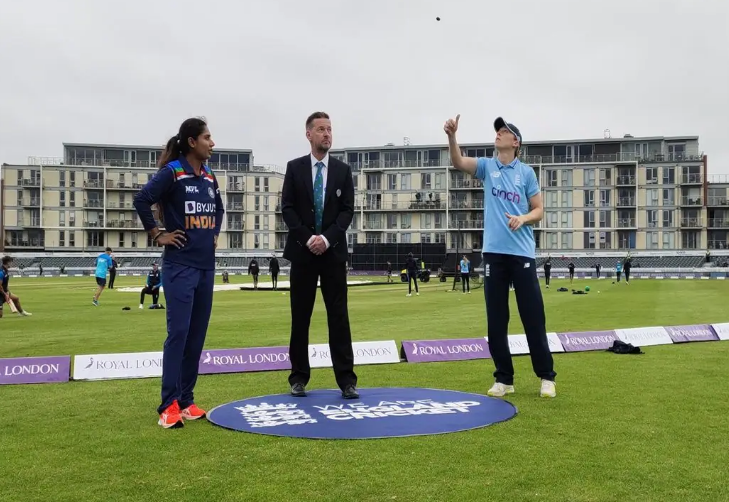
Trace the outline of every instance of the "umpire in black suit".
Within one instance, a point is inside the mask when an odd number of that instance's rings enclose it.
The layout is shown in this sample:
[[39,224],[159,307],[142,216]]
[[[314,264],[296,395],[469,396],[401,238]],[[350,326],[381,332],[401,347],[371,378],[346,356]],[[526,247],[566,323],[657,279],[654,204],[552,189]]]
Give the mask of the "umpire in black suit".
[[288,162],[282,192],[282,214],[288,229],[288,235],[283,257],[291,261],[290,278],[291,330],[290,347],[290,358],[292,369],[289,379],[292,396],[305,396],[311,372],[308,353],[310,321],[315,302],[318,279],[326,307],[329,332],[329,343],[335,378],[344,398],[355,399],[359,397],[356,389],[357,377],[354,371],[354,358],[348,314],[346,264],[348,257],[346,234],[354,216],[354,185],[350,166],[328,155],[332,144],[332,130],[329,116],[323,112],[315,112],[306,120],[306,136],[311,145],[311,153]]

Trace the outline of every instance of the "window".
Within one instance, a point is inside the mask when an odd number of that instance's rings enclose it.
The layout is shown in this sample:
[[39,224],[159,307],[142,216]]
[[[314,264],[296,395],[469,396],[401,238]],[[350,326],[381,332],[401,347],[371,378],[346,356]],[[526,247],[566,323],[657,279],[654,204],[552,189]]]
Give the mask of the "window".
[[561,186],[566,187],[572,187],[572,170],[561,170],[562,180]]
[[610,205],[610,195],[611,191],[608,189],[604,189],[600,190],[600,205],[604,207]]
[[557,228],[558,226],[558,212],[556,211],[551,211],[547,213],[547,223],[546,227],[549,228]]
[[65,231],[60,231],[59,234],[59,247],[65,247]]
[[411,175],[412,174],[408,173],[406,174],[402,174],[400,175],[401,183],[401,190],[410,190],[411,188]]
[[407,213],[403,213],[405,214],[401,214],[401,229],[411,229],[411,223],[412,217],[411,219],[411,214]]
[[77,177],[75,176],[76,172],[74,171],[70,171],[69,174],[69,187],[75,187],[76,185],[75,178]]
[[100,247],[104,246],[104,237],[102,232],[96,231],[88,231],[87,234],[87,247]]
[[269,178],[267,177],[264,178],[264,183],[263,190],[264,192],[268,192],[269,190]]
[[585,232],[583,235],[583,247],[586,249],[595,249],[595,236],[594,232]]
[[647,189],[646,192],[646,205],[655,207],[659,205],[659,189]]
[[646,232],[646,245],[647,249],[659,249],[659,233],[656,231]]
[[131,235],[131,247],[133,248],[137,248],[138,246],[138,233],[136,232],[132,232]]
[[65,201],[66,192],[65,191],[61,191],[59,195],[59,205],[60,207],[64,207],[66,206]]
[[648,167],[646,170],[646,183],[649,184],[657,184],[658,182],[658,168],[656,167]]
[[600,168],[599,171],[599,180],[600,186],[606,186],[611,185],[611,169],[609,168]]
[[387,177],[387,189],[392,191],[397,190],[397,175],[395,174],[388,174]]
[[611,249],[612,247],[612,243],[611,232],[600,232],[599,235],[599,248],[602,249]]
[[[428,213],[425,213],[421,214],[421,228],[427,229],[431,229],[432,227],[432,214]],[[426,241],[429,242],[431,241]]]
[[563,211],[561,214],[561,227],[564,228],[572,228],[572,212],[570,211]]
[[63,170],[62,169],[59,173],[59,187],[65,187],[66,185],[66,172]]
[[547,249],[558,249],[557,245],[558,243],[558,236],[556,232],[550,232],[546,234],[546,245]]
[[545,207],[549,208],[558,207],[559,207],[558,200],[558,198],[559,192],[555,191],[549,191],[545,193]]
[[663,184],[675,184],[675,168],[673,167],[663,167]]
[[545,186],[550,187],[557,187],[558,185],[557,175],[557,171],[555,170],[546,170],[545,173]]
[[125,246],[125,233],[123,232],[119,232],[119,246],[120,248],[124,248]]
[[431,187],[431,174],[429,173],[421,173],[421,188],[428,189],[432,188]]
[[[663,228],[667,228],[674,227],[674,210],[663,210]],[[664,235],[665,237],[665,232]]]
[[397,214],[387,214],[387,229],[397,229]]
[[257,192],[261,191],[261,188],[260,183],[261,179],[259,177],[255,177],[254,180],[254,191]]
[[584,174],[584,186],[595,186],[595,171],[594,167],[589,169],[585,169],[583,170]]
[[260,230],[260,215],[255,215],[254,218],[254,230]]
[[69,247],[75,247],[75,232],[69,231]]
[[[647,216],[647,226],[650,228],[657,228],[658,226],[658,210],[649,210],[646,212]],[[656,238],[656,247],[657,245],[657,237]],[[657,232],[656,235],[657,236]]]
[[69,206],[71,207],[75,207],[75,192],[71,191],[69,195]]
[[59,226],[63,227],[67,224],[65,222],[66,220],[65,215],[66,217],[65,211],[59,211]]
[[593,190],[584,190],[584,207],[595,207],[595,191]]
[[561,237],[561,248],[564,249],[572,249],[573,247],[573,233],[571,232],[562,232]]
[[407,244],[411,243],[411,239],[412,237],[411,233],[402,233],[401,236],[401,243],[403,243]]
[[381,176],[378,174],[367,174],[367,190],[381,190]]
[[254,198],[254,210],[256,211],[260,211],[261,209],[260,200],[260,196],[256,195]]
[[586,211],[583,213],[584,217],[584,228],[594,228],[595,226],[595,211]]
[[386,236],[386,243],[390,243],[392,244],[397,243],[397,234],[395,233],[387,233]]
[[663,189],[663,206],[674,206],[675,204],[675,189],[671,188],[672,189]]
[[563,208],[566,207],[573,207],[572,200],[572,191],[568,191],[566,190],[561,192],[561,205]]
[[434,174],[434,188],[437,189],[445,189],[446,187],[446,175],[443,173],[436,173],[438,174]]
[[600,227],[603,228],[607,228],[612,226],[611,223],[611,211],[607,210],[601,210],[599,215],[600,219]]
[[664,230],[663,235],[663,249],[675,249],[675,233],[673,232],[665,232]]

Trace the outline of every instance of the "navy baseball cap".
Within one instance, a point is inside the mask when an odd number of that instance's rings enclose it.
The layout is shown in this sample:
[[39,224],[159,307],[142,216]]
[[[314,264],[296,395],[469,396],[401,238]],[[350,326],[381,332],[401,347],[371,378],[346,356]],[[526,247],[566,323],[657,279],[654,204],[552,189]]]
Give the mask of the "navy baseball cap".
[[505,121],[502,117],[498,117],[494,123],[495,131],[498,132],[501,128],[506,127],[510,132],[516,136],[521,146],[522,142],[523,144],[522,136],[518,128],[513,124],[505,122]]

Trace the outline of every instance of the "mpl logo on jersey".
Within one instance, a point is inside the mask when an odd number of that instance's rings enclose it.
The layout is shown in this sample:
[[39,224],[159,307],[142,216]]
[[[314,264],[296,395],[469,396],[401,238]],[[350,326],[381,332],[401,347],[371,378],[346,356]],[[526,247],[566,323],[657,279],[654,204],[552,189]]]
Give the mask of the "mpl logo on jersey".
[[216,219],[215,215],[217,207],[215,202],[209,202],[205,203],[194,201],[185,201],[185,227],[187,230],[194,229],[214,229],[216,226]]
[[143,352],[140,353],[100,354],[86,355],[78,355],[74,357],[73,380],[99,380],[123,378],[139,378],[160,377],[162,373],[163,352]]

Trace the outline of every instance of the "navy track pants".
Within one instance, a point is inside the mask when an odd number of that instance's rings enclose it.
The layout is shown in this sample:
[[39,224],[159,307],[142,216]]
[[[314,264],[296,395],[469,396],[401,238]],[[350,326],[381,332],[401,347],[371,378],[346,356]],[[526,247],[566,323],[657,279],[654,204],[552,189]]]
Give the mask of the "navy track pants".
[[554,381],[556,376],[553,366],[553,358],[549,348],[546,332],[546,323],[543,299],[538,279],[535,260],[515,255],[484,253],[484,291],[486,303],[489,348],[496,369],[494,373],[495,380],[506,385],[513,385],[514,371],[508,340],[509,306],[509,284],[513,283],[520,317],[524,327],[534,371],[539,378]]
[[198,377],[199,363],[205,340],[212,308],[215,274],[215,270],[204,270],[165,261],[163,265],[162,284],[166,301],[167,337],[164,343],[161,403],[157,413],[161,413],[177,399],[181,410],[194,403],[193,391]]

